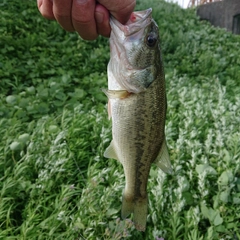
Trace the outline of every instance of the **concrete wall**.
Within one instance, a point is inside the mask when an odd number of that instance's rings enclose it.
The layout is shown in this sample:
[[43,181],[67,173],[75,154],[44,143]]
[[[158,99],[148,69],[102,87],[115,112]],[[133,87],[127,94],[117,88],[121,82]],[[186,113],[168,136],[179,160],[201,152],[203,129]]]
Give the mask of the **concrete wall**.
[[[222,0],[224,1],[219,1],[206,4],[202,5],[197,8],[197,13],[200,17],[200,19],[205,20],[207,20],[214,26],[225,28],[229,31],[233,31],[233,25],[234,21],[233,20],[236,15],[240,14],[240,0]],[[235,24],[239,22],[240,21],[235,21]]]

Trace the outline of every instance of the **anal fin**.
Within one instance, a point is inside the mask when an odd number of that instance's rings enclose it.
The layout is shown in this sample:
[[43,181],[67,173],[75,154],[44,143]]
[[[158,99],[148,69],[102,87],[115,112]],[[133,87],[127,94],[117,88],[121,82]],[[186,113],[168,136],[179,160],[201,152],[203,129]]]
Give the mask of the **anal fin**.
[[112,140],[109,146],[105,151],[104,153],[104,157],[108,158],[112,158],[118,160],[119,160],[114,146],[113,140]]
[[173,170],[172,169],[169,155],[166,142],[166,139],[163,140],[165,141],[163,141],[161,149],[155,161],[154,162],[160,169],[166,173],[171,174],[172,174]]

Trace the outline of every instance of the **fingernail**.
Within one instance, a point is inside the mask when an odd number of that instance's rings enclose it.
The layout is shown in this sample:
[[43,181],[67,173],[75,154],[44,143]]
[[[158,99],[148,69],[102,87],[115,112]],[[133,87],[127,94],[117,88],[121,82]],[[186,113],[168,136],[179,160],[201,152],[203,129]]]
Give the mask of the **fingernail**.
[[98,12],[95,12],[95,18],[98,23],[102,23],[103,21],[103,14]]
[[86,0],[77,0],[77,3],[80,4],[84,4],[88,1]]

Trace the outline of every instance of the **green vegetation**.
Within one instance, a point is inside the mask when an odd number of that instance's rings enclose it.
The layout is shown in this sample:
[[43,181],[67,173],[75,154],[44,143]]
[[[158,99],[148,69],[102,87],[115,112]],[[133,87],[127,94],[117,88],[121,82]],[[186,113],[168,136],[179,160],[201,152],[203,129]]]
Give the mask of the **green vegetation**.
[[184,10],[176,5],[154,0],[139,0],[137,9],[153,8],[153,15],[159,25],[166,73],[168,104],[166,132],[174,172],[172,176],[166,175],[154,166],[151,171],[148,188],[149,192],[149,213],[146,233],[140,233],[135,230],[130,219],[123,221],[119,219],[124,178],[122,167],[117,161],[103,158],[103,153],[111,138],[111,128],[106,111],[106,98],[100,89],[106,87],[107,81],[106,69],[109,58],[108,40],[103,38],[90,42],[83,41],[74,33],[67,33],[60,28],[57,23],[43,19],[38,12],[35,0],[19,1],[0,0],[0,191],[0,239],[120,239],[152,239],[183,240],[240,239],[240,66],[240,38],[222,30],[211,27],[208,23],[199,21],[193,10]]

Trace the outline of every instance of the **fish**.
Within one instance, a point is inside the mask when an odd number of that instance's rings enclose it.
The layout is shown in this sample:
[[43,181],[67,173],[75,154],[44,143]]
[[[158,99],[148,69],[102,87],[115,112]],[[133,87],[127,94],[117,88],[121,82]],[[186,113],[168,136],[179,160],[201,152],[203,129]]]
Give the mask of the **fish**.
[[167,104],[164,69],[160,45],[159,30],[157,25],[152,16],[152,8],[146,10],[133,12],[130,17],[129,21],[124,25],[118,22],[112,15],[110,19],[111,30],[110,39],[110,60],[107,67],[108,79],[108,89],[102,89],[108,98],[108,115],[112,122],[112,140],[109,146],[104,153],[104,157],[118,160],[123,166],[124,173],[126,182],[122,197],[122,202],[121,217],[125,219],[133,212],[133,221],[136,229],[140,231],[145,231],[146,227],[148,211],[148,203],[147,184],[151,165],[154,163],[166,173],[172,173],[172,169],[167,146],[165,134],[165,124]]

